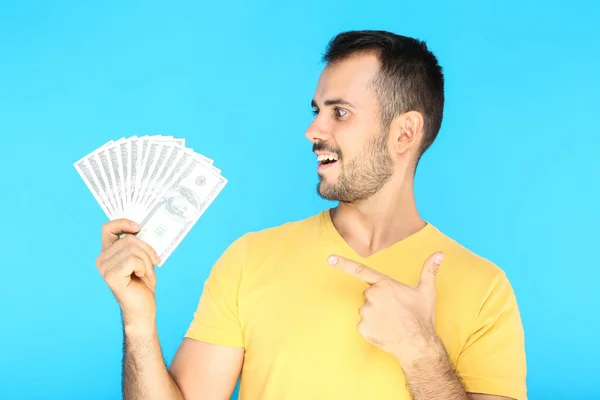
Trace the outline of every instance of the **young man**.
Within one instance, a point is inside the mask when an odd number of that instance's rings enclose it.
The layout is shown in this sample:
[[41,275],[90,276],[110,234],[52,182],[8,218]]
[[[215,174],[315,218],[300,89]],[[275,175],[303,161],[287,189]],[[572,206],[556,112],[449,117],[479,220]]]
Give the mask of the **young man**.
[[526,399],[526,363],[523,331],[517,303],[509,281],[500,268],[465,249],[420,217],[415,204],[413,182],[415,168],[423,152],[432,144],[441,125],[444,101],[444,80],[439,63],[423,42],[379,30],[341,33],[328,46],[325,66],[312,101],[315,117],[306,134],[318,158],[319,196],[340,202],[338,206],[303,220],[244,235],[230,245],[212,269],[190,327],[168,371],[163,360],[156,329],[154,296],[156,253],[132,234],[118,241],[120,233],[135,233],[139,228],[122,219],[105,224],[103,231],[103,250],[96,263],[122,308],[125,336],[123,388],[125,399],[229,399],[241,372],[240,398],[252,400],[317,399]]

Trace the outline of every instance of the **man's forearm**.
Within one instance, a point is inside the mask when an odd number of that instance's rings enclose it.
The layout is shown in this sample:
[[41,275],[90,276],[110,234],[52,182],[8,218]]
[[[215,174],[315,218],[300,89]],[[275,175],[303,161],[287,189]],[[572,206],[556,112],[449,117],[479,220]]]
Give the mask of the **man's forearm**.
[[182,393],[170,375],[164,361],[156,329],[146,330],[133,329],[125,327],[124,332],[123,384],[123,400],[184,400]]
[[438,342],[420,359],[405,363],[402,367],[404,371],[409,388],[414,400],[469,400],[469,397],[455,372],[447,353],[441,342]]

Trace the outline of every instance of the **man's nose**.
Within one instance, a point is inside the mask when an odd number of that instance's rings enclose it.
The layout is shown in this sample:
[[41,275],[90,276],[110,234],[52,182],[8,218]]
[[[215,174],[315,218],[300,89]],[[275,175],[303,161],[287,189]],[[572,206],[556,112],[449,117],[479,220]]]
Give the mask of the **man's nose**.
[[307,129],[305,133],[306,138],[313,143],[320,141],[327,141],[330,137],[330,131],[324,122],[317,116],[310,125]]

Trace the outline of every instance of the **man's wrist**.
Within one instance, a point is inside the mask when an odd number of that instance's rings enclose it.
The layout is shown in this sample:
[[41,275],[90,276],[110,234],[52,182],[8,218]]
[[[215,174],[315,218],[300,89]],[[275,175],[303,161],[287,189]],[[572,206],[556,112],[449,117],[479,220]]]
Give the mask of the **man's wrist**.
[[441,399],[466,400],[469,398],[457,374],[445,348],[442,341],[438,338],[437,340],[430,342],[428,346],[423,348],[418,352],[413,353],[411,357],[403,357],[399,361],[412,395],[414,399]]
[[157,334],[156,326],[154,325],[125,324],[123,326],[124,332],[126,337],[133,339],[137,339],[137,338],[141,339],[145,338],[150,339],[156,336]]
[[156,318],[153,316],[137,317],[135,318],[124,315],[122,319],[123,324],[124,334],[129,338],[150,338],[154,337],[157,333],[156,322]]
[[411,370],[419,371],[425,368],[430,368],[447,363],[448,361],[448,356],[445,348],[441,340],[437,336],[430,338],[424,338],[414,342],[409,351],[396,355],[396,357],[401,366],[406,373],[410,373]]

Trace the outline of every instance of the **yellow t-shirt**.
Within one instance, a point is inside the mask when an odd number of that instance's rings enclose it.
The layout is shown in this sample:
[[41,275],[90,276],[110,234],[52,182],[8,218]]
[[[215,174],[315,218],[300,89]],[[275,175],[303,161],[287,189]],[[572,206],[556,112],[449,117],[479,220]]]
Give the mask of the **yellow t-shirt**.
[[526,364],[523,329],[515,296],[504,272],[492,263],[472,253],[429,224],[419,232],[366,258],[360,257],[339,234],[332,223],[329,210],[304,219],[244,235],[231,244],[212,269],[186,337],[209,343],[246,348],[239,392],[242,400],[368,399],[387,400],[411,399],[403,372],[394,357],[366,341],[358,331],[359,309],[364,303],[363,293],[367,284],[327,264],[327,257],[333,253],[358,261],[405,284],[414,285],[418,283],[424,261],[435,251],[442,250],[446,256],[438,273],[435,318],[436,331],[444,344],[457,373],[468,391],[501,395],[526,400]]

